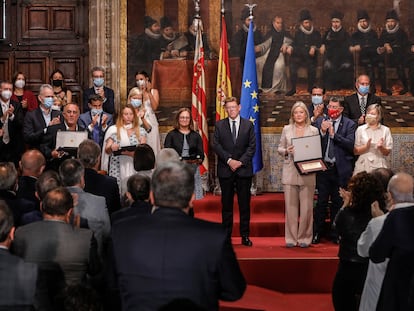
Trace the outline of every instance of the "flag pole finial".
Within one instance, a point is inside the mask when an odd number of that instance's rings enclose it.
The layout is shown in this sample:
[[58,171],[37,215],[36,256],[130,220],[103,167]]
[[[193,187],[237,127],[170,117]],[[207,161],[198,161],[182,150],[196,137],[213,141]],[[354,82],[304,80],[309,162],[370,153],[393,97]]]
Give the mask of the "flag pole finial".
[[221,0],[221,14],[224,15],[225,13],[224,0]]
[[247,4],[244,5],[249,8],[249,15],[250,13],[249,18],[251,20],[253,20],[254,16],[253,15],[253,9],[258,5],[256,4],[247,3]]

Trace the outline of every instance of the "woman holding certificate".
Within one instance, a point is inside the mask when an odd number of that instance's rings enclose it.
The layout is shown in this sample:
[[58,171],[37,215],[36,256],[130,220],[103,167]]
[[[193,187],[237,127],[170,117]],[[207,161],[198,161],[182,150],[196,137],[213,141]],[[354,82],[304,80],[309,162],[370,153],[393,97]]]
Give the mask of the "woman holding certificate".
[[134,109],[131,105],[127,104],[126,106],[122,107],[116,122],[117,123],[109,127],[105,134],[102,156],[101,169],[107,171],[109,175],[115,177],[117,180],[121,196],[127,191],[126,187],[127,179],[136,172],[134,168],[133,157],[137,145],[141,143],[146,143],[146,132],[143,127],[140,126],[137,115]]
[[292,139],[306,136],[319,135],[318,129],[311,125],[308,109],[304,103],[299,101],[292,106],[290,119],[288,125],[284,126],[278,148],[279,154],[283,156],[284,160],[282,178],[282,183],[284,187],[285,203],[285,243],[288,248],[298,246],[302,248],[307,248],[311,243],[313,232],[312,228],[313,220],[313,200],[316,182],[316,178],[315,173],[300,175],[294,163],[294,148],[292,144]]

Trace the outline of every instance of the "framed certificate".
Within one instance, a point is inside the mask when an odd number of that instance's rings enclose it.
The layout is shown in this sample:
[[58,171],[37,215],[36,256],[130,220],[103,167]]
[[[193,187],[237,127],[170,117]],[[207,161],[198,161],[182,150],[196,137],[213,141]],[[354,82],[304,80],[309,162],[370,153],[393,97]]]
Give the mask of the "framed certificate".
[[320,171],[326,170],[327,168],[322,158],[321,140],[320,135],[311,135],[313,136],[308,136],[296,138],[292,138],[292,144],[294,147],[294,158],[293,156],[294,163],[298,170],[300,174],[307,174],[315,172]]
[[69,148],[78,148],[81,142],[88,138],[88,135],[86,131],[58,131],[56,135],[56,150],[60,149]]

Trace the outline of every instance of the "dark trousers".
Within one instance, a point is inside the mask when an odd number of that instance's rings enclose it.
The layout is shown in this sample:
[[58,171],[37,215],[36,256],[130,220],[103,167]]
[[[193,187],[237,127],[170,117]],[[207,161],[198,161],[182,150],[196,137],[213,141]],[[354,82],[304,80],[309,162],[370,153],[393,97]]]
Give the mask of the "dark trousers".
[[[327,215],[328,207],[330,211],[330,222],[331,227],[335,219],[337,213],[341,207],[343,203],[343,201],[339,194],[339,188],[343,186],[339,184],[339,177],[337,171],[336,166],[332,166],[334,167],[330,167],[325,171],[318,172],[317,177],[317,181],[316,186],[318,190],[318,197],[316,206],[314,210],[314,233],[322,234],[324,228]],[[336,238],[336,234],[332,231],[332,238]],[[329,206],[329,199],[332,202]]]
[[222,195],[221,199],[222,207],[222,222],[228,233],[231,237],[233,225],[233,208],[234,194],[236,190],[238,200],[240,221],[240,235],[248,237],[250,232],[249,226],[250,222],[250,205],[251,195],[250,190],[252,182],[252,178],[250,177],[242,178],[244,177],[239,177],[234,174],[228,178],[219,178]]
[[332,294],[332,298],[335,311],[357,311],[359,307],[360,296],[361,296],[368,268],[368,262],[364,263],[347,261],[348,260],[339,260],[338,269],[333,283]]

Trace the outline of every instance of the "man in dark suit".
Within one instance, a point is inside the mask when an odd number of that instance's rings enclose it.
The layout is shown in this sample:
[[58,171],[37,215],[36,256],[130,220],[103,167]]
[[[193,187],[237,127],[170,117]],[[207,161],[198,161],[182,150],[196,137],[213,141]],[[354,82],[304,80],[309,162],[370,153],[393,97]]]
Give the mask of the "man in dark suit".
[[[339,194],[339,188],[346,188],[349,180],[352,175],[354,164],[354,156],[353,152],[355,137],[356,124],[351,120],[342,115],[344,108],[338,98],[332,96],[327,107],[329,119],[325,118],[317,118],[316,125],[320,130],[322,141],[322,153],[327,167],[327,171],[321,171],[317,173],[316,187],[318,190],[318,197],[316,206],[314,210],[314,235],[312,243],[317,244],[319,243],[324,230],[324,226],[328,207],[328,202],[331,201],[330,210],[330,224],[332,225],[336,215],[343,203],[343,201]],[[338,236],[332,229],[330,235],[334,243],[338,243]]]
[[100,67],[93,67],[91,71],[93,81],[93,85],[91,88],[84,90],[83,99],[83,112],[86,112],[90,110],[88,103],[89,97],[94,94],[98,94],[103,100],[103,111],[113,115],[115,111],[114,92],[111,88],[105,86],[104,83],[105,72],[104,68]]
[[235,301],[243,295],[246,285],[228,235],[226,231],[221,225],[190,217],[188,211],[194,200],[194,172],[188,164],[181,162],[168,162],[157,168],[152,177],[150,198],[155,207],[153,214],[127,219],[114,224],[112,232],[113,253],[116,273],[122,301],[123,310],[157,310],[161,306],[177,298],[189,299],[207,310],[218,310],[218,299]]
[[146,215],[150,214],[152,210],[152,206],[149,202],[150,183],[150,179],[148,176],[142,175],[138,173],[133,175],[128,178],[127,185],[127,190],[126,195],[129,206],[115,212],[111,216],[111,220],[112,224],[113,224],[121,220],[140,215]]
[[389,310],[413,310],[409,305],[409,298],[410,284],[414,275],[414,205],[413,194],[414,184],[413,177],[405,173],[398,173],[391,178],[388,187],[391,198],[395,206],[389,213],[377,238],[372,245],[369,251],[370,259],[375,263],[384,262],[388,257],[389,259],[383,282],[380,296],[377,307],[378,311]]
[[97,143],[89,139],[84,141],[79,145],[78,152],[78,158],[85,168],[84,175],[85,184],[84,191],[95,195],[105,197],[107,209],[110,215],[121,208],[119,188],[115,177],[101,174],[97,171],[100,166],[101,150]]
[[8,162],[8,161],[12,162],[17,166],[22,153],[24,152],[24,147],[22,131],[24,117],[24,113],[20,103],[10,100],[12,94],[13,86],[9,81],[2,81],[0,84],[0,136],[0,161]]
[[377,104],[381,105],[381,99],[377,96],[375,94],[369,93],[370,89],[370,80],[369,76],[365,75],[361,75],[356,79],[355,87],[357,92],[351,95],[344,98],[344,102],[343,104],[344,108],[343,115],[352,120],[359,125],[365,124],[365,117],[366,109],[369,105],[373,104]]
[[26,144],[33,148],[39,148],[42,138],[47,132],[47,128],[53,125],[60,124],[63,120],[60,111],[51,109],[54,102],[54,94],[53,87],[48,84],[43,84],[40,88],[38,97],[39,103],[39,107],[32,111],[27,112],[24,119],[24,124],[23,128],[24,140]]
[[78,122],[81,127],[87,129],[88,133],[88,137],[94,141],[102,148],[104,136],[106,131],[108,127],[112,125],[112,115],[103,111],[103,100],[101,96],[96,94],[92,94],[88,100],[88,104],[90,111],[85,112],[80,115]]
[[17,197],[26,199],[33,202],[36,206],[36,209],[40,210],[40,203],[39,199],[35,196],[36,188],[36,182],[43,171],[45,167],[45,159],[42,153],[36,149],[32,149],[25,152],[22,156],[19,164],[21,171],[20,177],[18,179],[18,187],[16,193]]
[[31,306],[33,306],[36,287],[36,283],[38,270],[37,265],[32,263],[27,263],[17,256],[10,254],[9,250],[13,241],[15,228],[13,222],[13,217],[12,213],[4,201],[0,201],[0,310],[32,310]]
[[51,169],[58,170],[59,166],[64,160],[68,158],[75,157],[77,153],[71,154],[62,150],[56,150],[56,136],[59,131],[85,131],[85,129],[78,125],[78,121],[80,113],[79,108],[76,103],[71,103],[64,106],[63,111],[63,122],[47,127],[46,133],[43,137],[39,148],[45,157],[47,161],[46,167]]
[[87,274],[94,276],[102,269],[97,253],[97,246],[91,230],[73,227],[69,222],[73,207],[73,197],[67,189],[61,187],[49,191],[42,202],[43,221],[35,222],[19,228],[16,232],[12,250],[15,254],[30,262],[39,264],[39,277],[41,281],[36,296],[36,307],[42,310],[63,310],[54,304],[59,293],[67,285],[80,284],[85,278]]
[[253,246],[249,238],[250,228],[250,203],[251,195],[250,191],[253,173],[252,164],[252,159],[255,152],[256,144],[255,135],[253,125],[250,121],[240,117],[240,105],[235,97],[230,97],[225,100],[225,107],[228,117],[217,122],[215,128],[213,144],[214,151],[218,155],[217,172],[222,193],[222,221],[224,226],[227,230],[230,237],[231,237],[233,225],[233,210],[234,190],[236,187],[240,217],[240,232],[242,245]]

